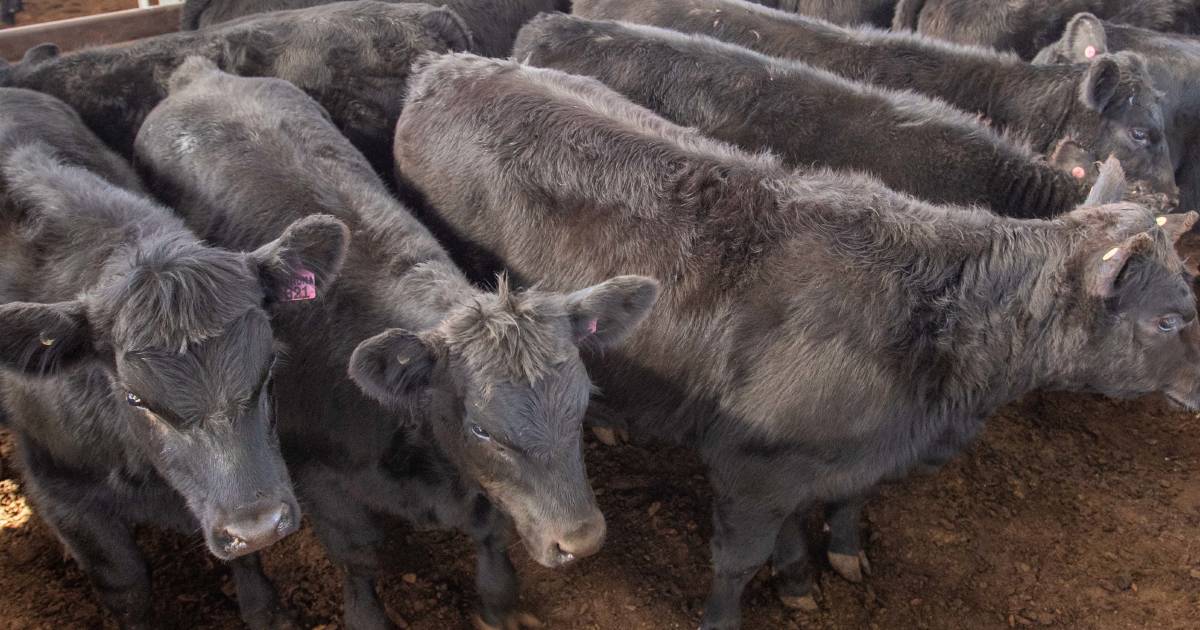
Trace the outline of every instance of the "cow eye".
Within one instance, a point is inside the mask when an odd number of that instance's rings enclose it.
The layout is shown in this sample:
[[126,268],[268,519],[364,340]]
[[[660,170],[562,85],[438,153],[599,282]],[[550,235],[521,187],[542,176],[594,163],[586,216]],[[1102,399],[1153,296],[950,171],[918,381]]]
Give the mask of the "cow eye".
[[1149,132],[1144,128],[1130,128],[1129,133],[1130,137],[1136,142],[1140,144],[1147,144],[1149,140]]
[[490,434],[479,425],[473,424],[470,428],[472,435],[481,440],[488,441],[492,439]]
[[127,392],[126,396],[126,400],[128,404],[134,407],[141,408],[145,408],[144,401],[139,397],[131,392]]
[[1157,326],[1160,331],[1164,333],[1171,333],[1177,331],[1183,325],[1182,317],[1178,315],[1167,315],[1158,320]]

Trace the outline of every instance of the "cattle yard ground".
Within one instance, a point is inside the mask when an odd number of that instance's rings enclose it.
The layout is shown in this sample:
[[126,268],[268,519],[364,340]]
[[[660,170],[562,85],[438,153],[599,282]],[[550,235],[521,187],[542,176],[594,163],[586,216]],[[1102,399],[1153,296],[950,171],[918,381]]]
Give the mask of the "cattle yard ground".
[[[846,583],[827,570],[821,575],[822,610],[814,615],[789,611],[776,602],[765,572],[747,589],[746,629],[967,629],[1045,627],[1115,630],[1142,628],[1195,630],[1200,620],[1200,415],[1178,412],[1158,398],[1118,403],[1086,395],[1036,394],[999,412],[973,449],[940,472],[887,488],[866,512],[873,531],[867,550],[875,572],[862,586]],[[519,548],[512,553],[524,583],[523,602],[551,628],[645,630],[696,628],[709,576],[710,494],[701,464],[686,451],[642,446],[609,447],[588,442],[588,464],[609,526],[609,541],[602,553],[560,573],[536,567]],[[86,579],[24,502],[5,436],[0,487],[0,628],[115,628],[92,597]],[[381,591],[396,620],[416,630],[465,629],[473,607],[473,553],[465,538],[446,532],[406,533],[399,527]],[[195,538],[146,530],[140,535],[155,572],[156,615],[163,628],[240,628],[230,574]],[[340,580],[307,527],[269,550],[265,561],[285,600],[306,628],[338,628]],[[1192,234],[1182,244],[1185,256],[1200,257],[1200,235]]]
[[14,26],[21,26],[122,10],[137,8],[137,0],[23,0],[24,10],[16,14]]

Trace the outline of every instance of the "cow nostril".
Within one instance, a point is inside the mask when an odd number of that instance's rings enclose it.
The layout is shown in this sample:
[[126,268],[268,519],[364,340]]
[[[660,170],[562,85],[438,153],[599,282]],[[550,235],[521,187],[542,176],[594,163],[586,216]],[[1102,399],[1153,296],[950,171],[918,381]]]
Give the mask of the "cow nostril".
[[219,541],[220,547],[224,549],[226,553],[233,554],[238,554],[247,548],[248,544],[244,539],[227,529],[221,531]]
[[216,543],[228,554],[239,555],[264,547],[289,534],[296,526],[296,512],[289,503],[281,502],[270,508],[257,510],[225,524],[217,529]]
[[275,525],[276,532],[282,533],[289,529],[293,523],[292,511],[290,506],[286,503],[282,503],[278,513]]
[[556,553],[556,558],[560,564],[565,564],[574,561],[576,557],[574,554],[564,550],[559,543],[554,543],[554,549]]

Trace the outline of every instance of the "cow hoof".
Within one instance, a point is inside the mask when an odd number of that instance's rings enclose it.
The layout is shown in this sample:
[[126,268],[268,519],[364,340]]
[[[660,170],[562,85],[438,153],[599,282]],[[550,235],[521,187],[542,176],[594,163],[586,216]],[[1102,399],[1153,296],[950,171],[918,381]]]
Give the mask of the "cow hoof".
[[592,432],[600,442],[608,446],[618,446],[630,442],[630,437],[628,431],[622,428],[615,428],[603,426],[596,426],[591,428]]
[[820,594],[820,590],[816,583],[808,579],[803,580],[785,580],[777,583],[776,590],[778,598],[785,607],[805,612],[815,612],[820,609],[816,599]]
[[860,551],[857,555],[843,554],[832,552],[828,553],[828,559],[835,572],[843,578],[852,583],[862,583],[864,575],[869,576],[871,572],[871,567],[864,552]]
[[496,625],[490,624],[477,614],[473,617],[473,625],[476,630],[523,630],[527,628],[540,628],[544,626],[543,622],[535,616],[526,612],[515,612],[509,614]]
[[805,595],[799,596],[780,595],[780,600],[783,605],[788,608],[805,612],[817,612],[820,608],[813,593],[810,593]]

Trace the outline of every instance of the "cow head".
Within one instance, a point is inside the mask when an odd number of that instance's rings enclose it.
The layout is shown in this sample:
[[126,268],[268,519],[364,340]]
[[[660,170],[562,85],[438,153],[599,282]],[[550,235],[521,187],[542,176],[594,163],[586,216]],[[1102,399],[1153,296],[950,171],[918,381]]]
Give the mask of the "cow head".
[[30,379],[53,378],[67,370],[89,365],[105,395],[95,413],[113,414],[113,422],[125,422],[133,444],[170,486],[182,496],[200,524],[212,554],[227,560],[259,549],[298,529],[300,514],[275,436],[270,383],[278,352],[271,329],[271,309],[306,307],[306,301],[288,307],[284,301],[319,294],[333,281],[341,265],[348,236],[345,226],[330,217],[311,217],[297,222],[278,240],[248,254],[215,249],[196,241],[168,211],[137,195],[116,188],[91,173],[59,163],[51,154],[35,149],[17,151],[4,167],[4,178],[33,240],[50,248],[69,231],[97,227],[94,237],[112,245],[98,272],[99,281],[74,299],[56,303],[11,303],[0,307],[0,365]]
[[1130,52],[1109,53],[1102,23],[1090,14],[1080,14],[1070,21],[1060,42],[1042,51],[1035,63],[1087,64],[1078,87],[1078,101],[1083,115],[1070,116],[1066,133],[1089,151],[1092,160],[1103,160],[1111,155],[1119,159],[1134,187],[1149,193],[1166,194],[1173,202],[1179,196],[1165,132],[1162,93],[1155,87],[1143,56]]
[[592,388],[578,348],[601,350],[615,346],[646,316],[659,294],[656,281],[636,276],[623,276],[575,293],[511,292],[502,283],[498,294],[477,294],[430,331],[419,334],[393,329],[360,343],[351,360],[350,375],[370,395],[392,406],[423,392],[429,395],[439,437],[465,472],[477,481],[514,522],[532,557],[544,566],[556,567],[599,550],[606,528],[586,476],[582,450],[582,422]]
[[1112,203],[1120,198],[1123,185],[1118,181],[1120,173],[1111,159],[1102,170],[1099,182],[1087,200],[1090,205],[1072,212],[1063,219],[1083,241],[1068,268],[1068,275],[1076,280],[1072,303],[1079,305],[1060,314],[1063,320],[1077,322],[1082,333],[1077,344],[1073,344],[1069,382],[1076,388],[1088,389],[1121,399],[1159,391],[1176,403],[1193,410],[1200,409],[1200,333],[1192,278],[1175,250],[1175,242],[1197,222],[1197,213],[1156,215],[1137,205]]

